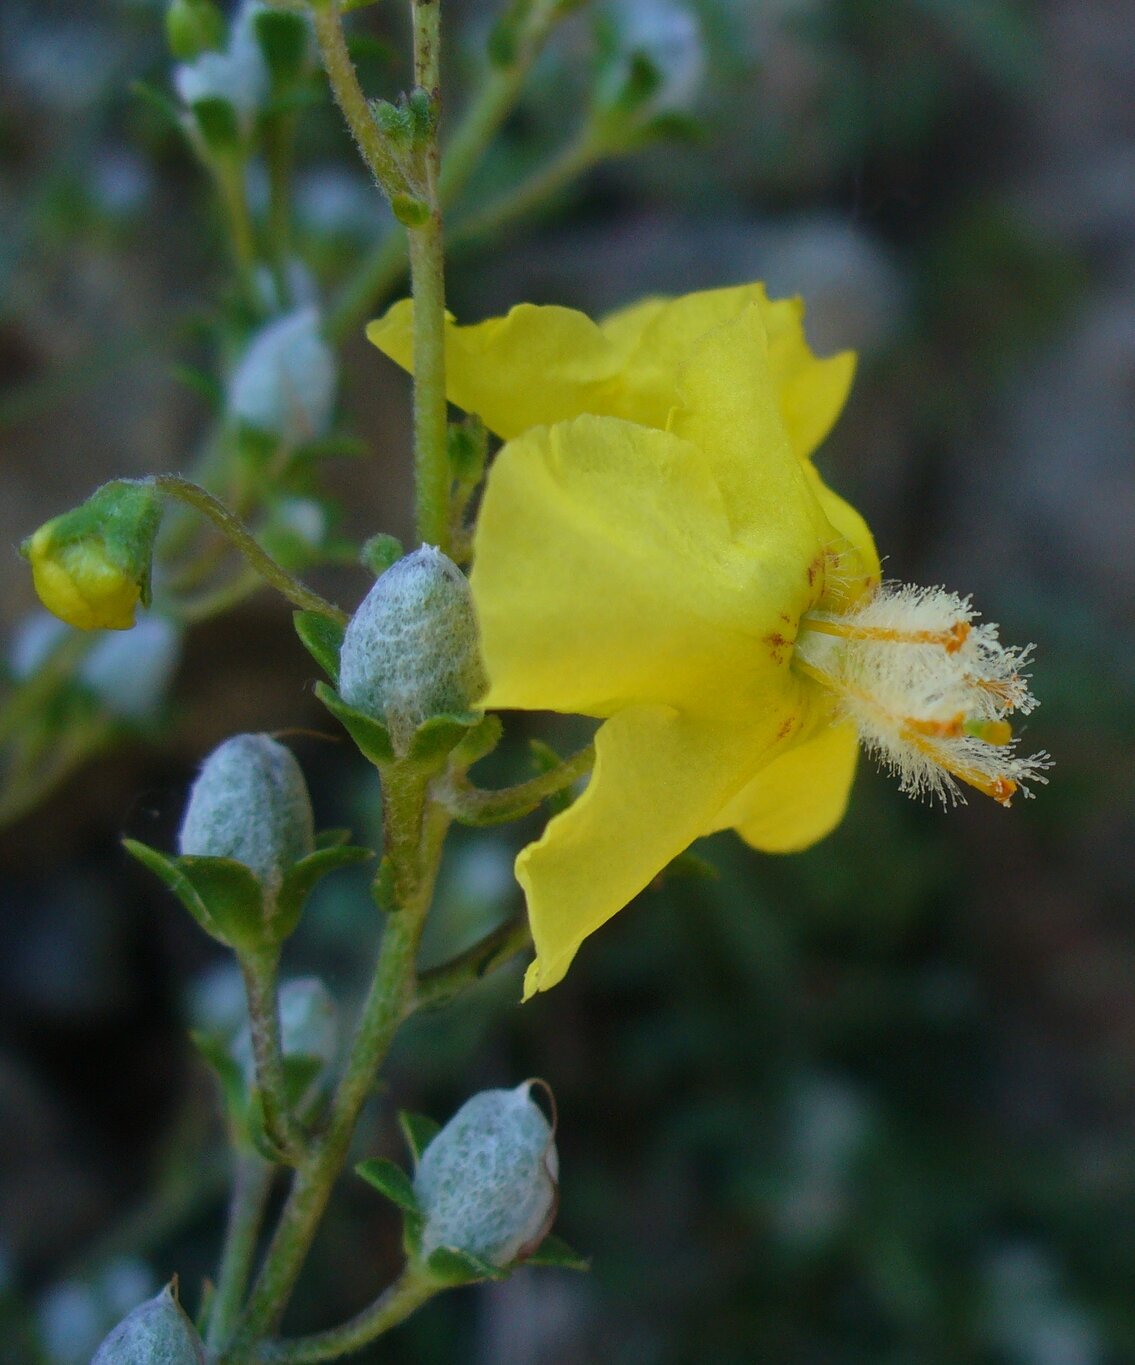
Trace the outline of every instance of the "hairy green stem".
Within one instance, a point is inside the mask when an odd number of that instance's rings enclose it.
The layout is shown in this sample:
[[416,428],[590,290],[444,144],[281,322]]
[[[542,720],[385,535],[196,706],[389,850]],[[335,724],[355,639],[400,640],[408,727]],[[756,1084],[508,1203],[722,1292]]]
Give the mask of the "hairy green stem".
[[399,1278],[372,1304],[347,1322],[335,1328],[303,1338],[268,1341],[258,1347],[251,1359],[259,1365],[302,1365],[335,1359],[359,1349],[402,1321],[442,1288],[437,1280],[412,1267],[407,1267]]
[[256,1078],[256,1087],[266,1136],[286,1164],[297,1164],[302,1138],[287,1103],[277,981],[280,951],[274,949],[260,955],[243,955],[240,960],[247,997],[251,1039]]
[[264,1212],[274,1173],[272,1165],[254,1153],[241,1153],[236,1156],[230,1205],[222,1253],[217,1274],[215,1291],[211,1302],[205,1341],[209,1349],[215,1349],[226,1341],[237,1317],[250,1275]]
[[405,177],[392,151],[372,115],[347,48],[340,10],[335,0],[320,0],[311,7],[312,22],[324,69],[333,94],[363,159],[381,189],[390,199],[406,190]]
[[198,485],[174,475],[154,475],[148,480],[165,495],[176,499],[197,510],[210,520],[266,582],[297,607],[318,612],[342,624],[348,621],[347,614],[315,593],[281,566],[261,547],[247,527],[218,499]]
[[432,115],[422,154],[424,201],[429,212],[424,222],[408,229],[411,282],[413,297],[414,452],[417,531],[421,541],[448,550],[450,526],[449,505],[452,479],[447,450],[447,411],[445,365],[445,308],[443,231],[438,185],[440,166],[438,123],[440,112],[439,68],[440,50],[440,0],[412,0],[415,82],[428,95]]
[[509,822],[535,810],[544,800],[560,792],[591,770],[595,759],[594,745],[588,745],[549,771],[511,787],[490,791],[477,788],[462,778],[453,779],[438,793],[451,815],[461,823],[483,826]]
[[527,918],[521,916],[504,923],[470,948],[449,961],[421,974],[417,985],[416,1002],[417,1008],[435,1008],[445,1004],[531,946],[532,940]]
[[211,159],[215,178],[226,213],[235,258],[246,285],[255,263],[256,251],[251,217],[249,213],[244,181],[244,164],[242,158],[227,155]]

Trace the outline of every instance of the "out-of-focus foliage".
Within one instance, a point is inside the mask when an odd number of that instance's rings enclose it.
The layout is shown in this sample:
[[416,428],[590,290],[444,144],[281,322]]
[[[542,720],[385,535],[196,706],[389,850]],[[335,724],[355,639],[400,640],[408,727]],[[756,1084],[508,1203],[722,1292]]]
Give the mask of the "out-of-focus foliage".
[[[454,236],[450,307],[469,320],[528,297],[600,311],[644,294],[764,277],[774,293],[803,293],[815,349],[859,348],[862,368],[849,411],[823,456],[826,477],[865,511],[897,576],[966,589],[1038,651],[1031,735],[1058,759],[1050,788],[1015,810],[915,808],[864,768],[847,823],[809,855],[759,859],[724,837],[698,849],[720,875],[672,875],[588,944],[568,982],[518,1012],[519,973],[505,970],[469,1000],[414,1022],[361,1136],[359,1155],[402,1158],[393,1110],[451,1113],[472,1090],[546,1075],[560,1103],[561,1231],[594,1261],[590,1276],[527,1276],[444,1298],[393,1335],[380,1358],[418,1362],[757,1361],[1108,1365],[1135,1357],[1135,946],[1130,773],[1135,490],[1130,461],[1135,353],[1135,118],[1129,96],[1135,22],[1103,1],[699,0],[704,72],[682,137],[605,164],[499,235]],[[0,1359],[85,1361],[113,1322],[178,1270],[192,1310],[219,1234],[224,1174],[208,1076],[183,1039],[187,1023],[225,1005],[208,946],[117,849],[121,833],[169,848],[195,764],[228,733],[327,723],[309,695],[310,665],[276,606],[259,601],[187,635],[161,741],[107,716],[91,679],[57,700],[129,747],[82,765],[48,807],[27,814],[5,835],[0,900]],[[239,299],[216,300],[226,246],[204,179],[156,104],[129,91],[132,79],[170,90],[158,7],[119,0],[101,7],[7,4],[0,22],[0,444],[3,533],[9,545],[106,478],[181,467],[191,456],[257,322]],[[332,298],[387,223],[326,98],[313,92],[297,151],[295,243],[307,269],[290,287]],[[319,466],[354,543],[382,528],[406,536],[405,389],[358,338],[341,353],[344,428],[363,437],[365,458]],[[289,1325],[321,1327],[357,1309],[398,1266],[398,1222],[361,1183],[345,1186]],[[567,25],[473,188],[489,204],[573,136],[597,49],[584,12]],[[342,1000],[360,987],[378,929],[361,880],[346,872],[321,887],[284,960],[287,977],[322,976]],[[522,832],[455,839],[429,945],[475,938],[519,903],[507,869]],[[319,820],[374,842],[375,789],[339,748],[308,738],[297,743]],[[297,551],[334,528],[310,458],[295,463],[274,524]],[[359,15],[357,53],[367,89],[388,94],[400,81],[395,5]],[[465,102],[494,6],[449,4],[450,110]],[[16,560],[2,604],[10,635],[33,601]],[[526,775],[521,730],[485,779]],[[361,594],[360,577],[327,580],[343,601]]]

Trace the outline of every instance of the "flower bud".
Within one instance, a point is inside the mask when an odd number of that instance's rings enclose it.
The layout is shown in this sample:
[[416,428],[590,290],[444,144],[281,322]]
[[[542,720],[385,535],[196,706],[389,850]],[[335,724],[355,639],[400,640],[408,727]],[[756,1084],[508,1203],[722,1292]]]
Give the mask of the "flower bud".
[[414,1179],[414,1191],[423,1219],[419,1254],[424,1261],[439,1247],[453,1248],[500,1267],[536,1249],[554,1219],[558,1198],[558,1161],[553,1132],[545,1115],[530,1097],[531,1080],[512,1090],[487,1090],[468,1100],[423,1151]]
[[321,334],[319,314],[314,307],[304,307],[270,323],[255,335],[232,377],[229,392],[229,408],[235,418],[257,429],[278,436],[286,445],[295,445],[324,435],[331,421],[337,379],[334,355]]
[[228,739],[210,754],[194,784],[179,836],[180,854],[233,859],[247,866],[268,892],[276,892],[287,869],[314,850],[313,811],[303,774],[291,751],[264,734],[242,734]]
[[203,1344],[192,1323],[178,1303],[175,1280],[153,1298],[137,1307],[115,1327],[98,1348],[90,1365],[204,1365],[205,1359]]
[[44,605],[59,618],[80,629],[129,629],[134,625],[136,605],[149,603],[152,550],[162,514],[159,496],[149,483],[115,480],[99,488],[84,504],[45,523],[21,545],[21,552],[31,564],[36,591]]
[[340,657],[340,695],[350,706],[387,724],[395,752],[405,752],[416,729],[433,715],[466,713],[487,687],[480,655],[477,625],[468,582],[461,570],[437,548],[425,545],[389,568],[376,582],[346,627]]

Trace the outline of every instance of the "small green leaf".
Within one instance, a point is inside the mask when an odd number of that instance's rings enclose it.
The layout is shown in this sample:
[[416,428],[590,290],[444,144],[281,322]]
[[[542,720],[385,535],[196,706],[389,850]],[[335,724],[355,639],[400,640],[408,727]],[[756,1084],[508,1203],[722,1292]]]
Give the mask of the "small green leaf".
[[425,767],[440,766],[441,762],[473,728],[480,724],[483,716],[478,711],[456,714],[446,714],[431,716],[418,727],[411,740],[407,756],[408,760]]
[[197,894],[225,942],[240,952],[255,952],[278,940],[266,919],[263,888],[251,870],[242,863],[226,858],[202,856],[182,856],[177,861],[177,865]]
[[351,831],[345,827],[336,827],[317,832],[314,837],[314,844],[317,851],[326,849],[337,848],[348,843],[351,837]]
[[399,907],[394,864],[388,856],[384,856],[381,860],[371,888],[372,897],[378,909],[385,914],[395,913]]
[[165,92],[146,82],[135,80],[129,83],[129,92],[158,112],[163,122],[184,135],[179,107]]
[[509,1272],[465,1251],[448,1247],[437,1247],[426,1260],[426,1267],[435,1279],[446,1285],[457,1286],[483,1280],[504,1280]]
[[590,1271],[590,1260],[576,1252],[559,1237],[549,1233],[532,1254],[524,1258],[521,1263],[525,1265],[561,1268],[582,1271]]
[[273,85],[278,88],[292,84],[302,72],[307,51],[308,26],[300,15],[279,10],[267,10],[258,12],[254,20],[257,40],[272,77]]
[[359,1163],[354,1169],[358,1175],[406,1213],[421,1216],[411,1180],[405,1171],[393,1162],[379,1157]]
[[124,839],[123,845],[127,852],[154,873],[181,902],[205,932],[226,946],[230,946],[195,887],[181,868],[179,859],[171,857],[136,840]]
[[233,1121],[238,1123],[243,1131],[247,1129],[248,1100],[243,1073],[222,1039],[204,1031],[190,1031],[190,1040],[200,1055],[217,1076],[226,1110]]
[[210,151],[218,155],[227,155],[239,150],[241,142],[240,128],[235,110],[229,102],[218,97],[207,97],[194,102],[191,107],[203,140]]
[[377,579],[404,555],[404,550],[401,542],[395,537],[386,533],[380,533],[371,537],[362,545],[359,555],[360,562],[372,572]]
[[398,1115],[398,1121],[416,1167],[425,1149],[440,1130],[440,1125],[430,1117],[401,1110]]
[[305,903],[316,883],[325,875],[341,867],[357,864],[374,857],[373,851],[359,846],[345,845],[318,849],[291,866],[285,874],[276,899],[276,912],[271,923],[279,941],[291,934],[295,928]]
[[283,1057],[283,1066],[285,1082],[285,1097],[290,1108],[294,1110],[305,1096],[325,1066],[323,1059],[317,1056],[289,1053]]
[[330,712],[343,724],[363,755],[378,767],[393,763],[395,756],[388,732],[382,723],[350,706],[331,688],[321,682],[316,684],[315,693]]
[[293,614],[294,627],[301,642],[315,661],[337,686],[339,670],[339,656],[345,628],[337,622],[319,612],[311,611],[298,611]]

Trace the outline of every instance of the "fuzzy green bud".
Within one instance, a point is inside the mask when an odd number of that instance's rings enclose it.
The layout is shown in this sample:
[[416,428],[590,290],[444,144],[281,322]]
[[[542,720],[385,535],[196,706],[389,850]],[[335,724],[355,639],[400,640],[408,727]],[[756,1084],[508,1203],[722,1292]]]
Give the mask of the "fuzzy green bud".
[[44,606],[60,619],[79,629],[130,629],[134,624],[136,606],[149,604],[152,551],[161,517],[160,499],[152,484],[119,480],[104,485],[78,507],[45,523],[21,545],[21,552],[31,564],[35,588]]
[[192,1323],[178,1302],[175,1280],[153,1298],[138,1306],[112,1330],[95,1353],[90,1365],[204,1365],[205,1359],[203,1344]]
[[264,734],[242,734],[225,741],[208,756],[192,789],[179,837],[180,854],[233,859],[247,866],[270,894],[277,890],[287,869],[314,850],[312,806],[303,774],[291,751]]
[[473,603],[467,579],[458,567],[436,547],[424,546],[391,566],[376,582],[346,627],[340,657],[339,693],[348,705],[386,724],[396,753],[405,753],[417,728],[432,716],[465,714],[486,689]]
[[554,1218],[558,1200],[558,1158],[552,1128],[542,1110],[531,1100],[531,1080],[512,1090],[487,1090],[469,1099],[424,1150],[413,1181],[414,1191],[423,1220],[419,1254],[423,1261],[441,1246],[463,1252],[500,1267],[534,1251],[547,1233]]

